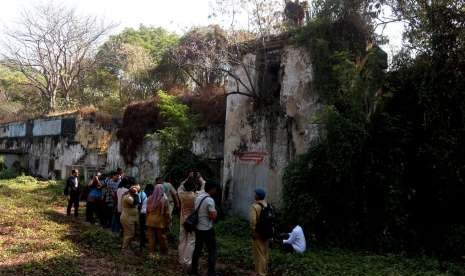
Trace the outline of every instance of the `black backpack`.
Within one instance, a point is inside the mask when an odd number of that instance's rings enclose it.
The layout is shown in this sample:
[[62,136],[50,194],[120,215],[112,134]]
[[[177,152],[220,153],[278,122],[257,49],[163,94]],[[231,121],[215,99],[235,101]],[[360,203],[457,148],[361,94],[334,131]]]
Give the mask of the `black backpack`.
[[269,204],[265,207],[262,203],[258,203],[261,207],[261,211],[256,226],[256,230],[259,235],[263,238],[268,240],[269,239],[273,238],[274,234],[274,226],[275,214],[271,204]]
[[183,224],[185,231],[189,233],[195,231],[197,225],[199,220],[198,214],[200,207],[201,207],[204,200],[210,196],[205,196],[200,202],[198,207],[187,217]]

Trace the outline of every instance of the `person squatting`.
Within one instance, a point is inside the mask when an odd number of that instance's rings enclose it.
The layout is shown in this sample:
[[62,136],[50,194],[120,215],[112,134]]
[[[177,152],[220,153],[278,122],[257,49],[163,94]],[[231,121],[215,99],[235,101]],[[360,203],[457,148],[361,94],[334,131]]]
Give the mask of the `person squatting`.
[[[143,252],[147,251],[151,258],[157,258],[158,254],[167,255],[169,251],[168,242],[168,235],[172,227],[172,217],[179,212],[180,226],[179,230],[178,253],[179,262],[184,273],[191,275],[199,275],[199,259],[205,246],[208,255],[207,270],[209,276],[217,275],[216,268],[217,248],[214,226],[218,216],[217,207],[215,200],[220,187],[215,181],[205,181],[199,172],[189,172],[186,179],[181,182],[176,190],[170,181],[166,181],[161,177],[157,177],[154,183],[146,184],[143,190],[134,177],[126,176],[120,167],[113,172],[105,176],[99,172],[86,183],[82,183],[79,177],[79,170],[73,169],[65,185],[64,193],[68,198],[67,215],[71,217],[71,209],[74,208],[74,217],[78,218],[79,202],[83,196],[86,201],[85,220],[91,224],[99,224],[121,238],[121,249],[123,254],[128,255],[135,251]],[[259,188],[254,190],[254,201],[250,208],[250,227],[252,243],[252,254],[254,262],[256,275],[268,275],[269,253],[271,241],[280,246],[283,251],[291,253],[303,253],[306,249],[306,242],[302,228],[295,222],[288,224],[290,234],[280,234],[276,240],[274,230],[274,211],[271,205],[266,202],[266,193],[264,189]],[[138,249],[134,249],[133,243],[138,240]]]

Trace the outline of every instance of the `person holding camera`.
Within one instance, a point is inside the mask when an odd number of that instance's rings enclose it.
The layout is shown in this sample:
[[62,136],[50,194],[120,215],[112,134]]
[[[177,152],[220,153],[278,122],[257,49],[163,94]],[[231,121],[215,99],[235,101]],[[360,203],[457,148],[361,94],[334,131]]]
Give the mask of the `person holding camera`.
[[103,206],[102,201],[102,188],[103,186],[100,181],[101,174],[99,171],[92,179],[88,184],[89,192],[87,197],[86,210],[86,221],[92,224],[95,224],[94,214],[96,214],[100,222],[103,226],[102,210]]
[[194,191],[197,192],[204,192],[205,190],[205,185],[206,181],[205,181],[200,173],[201,172],[197,172],[191,171],[188,173],[188,177],[180,183],[180,185],[178,189],[178,193],[184,191],[184,184],[189,181],[191,181],[194,185]]
[[122,197],[122,211],[120,219],[121,224],[123,228],[123,238],[122,249],[124,253],[126,251],[130,243],[135,237],[135,232],[137,225],[139,221],[139,213],[138,206],[140,205],[138,192],[140,191],[140,186],[136,182],[134,178],[130,177],[126,177],[122,180],[126,182],[128,187],[129,185],[129,189]]

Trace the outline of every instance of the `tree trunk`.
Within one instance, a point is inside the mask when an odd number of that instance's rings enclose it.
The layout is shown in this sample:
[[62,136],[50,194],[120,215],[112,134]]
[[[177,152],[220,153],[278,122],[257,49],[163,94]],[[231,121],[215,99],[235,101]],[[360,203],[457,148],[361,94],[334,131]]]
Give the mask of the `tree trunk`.
[[56,111],[56,91],[52,91],[50,96],[48,100],[49,100],[48,107],[48,113],[51,113]]

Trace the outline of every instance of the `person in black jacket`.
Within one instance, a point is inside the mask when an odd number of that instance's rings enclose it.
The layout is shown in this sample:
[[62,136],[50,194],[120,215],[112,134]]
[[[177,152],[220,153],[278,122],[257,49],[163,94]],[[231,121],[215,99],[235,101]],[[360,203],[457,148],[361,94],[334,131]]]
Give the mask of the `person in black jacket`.
[[65,196],[69,196],[67,210],[67,215],[70,216],[71,214],[71,209],[74,204],[74,216],[78,218],[79,199],[80,201],[81,185],[78,179],[79,174],[79,170],[73,169],[71,175],[67,180],[66,185],[64,191]]

